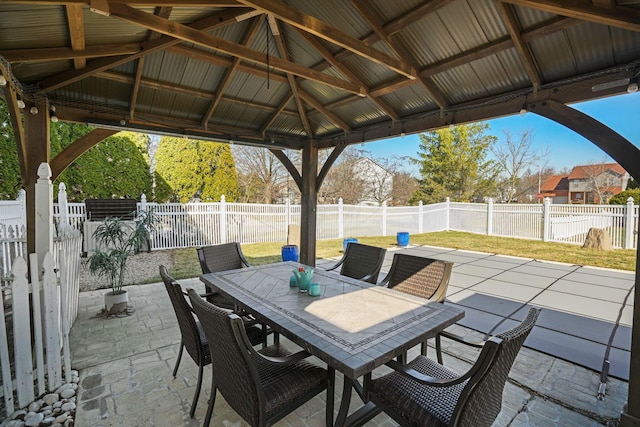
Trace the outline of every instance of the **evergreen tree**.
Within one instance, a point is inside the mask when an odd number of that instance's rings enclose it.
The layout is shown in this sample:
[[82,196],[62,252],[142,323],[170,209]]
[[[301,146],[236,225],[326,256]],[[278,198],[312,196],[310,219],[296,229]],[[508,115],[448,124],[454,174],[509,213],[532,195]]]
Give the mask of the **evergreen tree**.
[[473,124],[457,126],[451,129],[445,128],[425,133],[420,135],[421,142],[418,153],[419,159],[413,159],[420,167],[421,178],[420,183],[420,188],[412,198],[411,202],[416,203],[420,200],[426,203],[435,203],[444,201],[448,196],[453,201],[468,202],[483,196],[491,186],[493,181],[491,174],[494,170],[492,162],[486,160],[490,148],[495,142],[497,137],[485,134],[490,125],[483,123],[473,123]]
[[21,177],[15,140],[8,109],[4,100],[0,98],[0,200],[15,200],[21,187]]
[[230,147],[226,144],[184,139],[175,137],[162,137],[159,141],[155,157],[157,175],[166,182],[173,191],[174,198],[184,203],[194,199],[200,199],[208,202],[219,201],[221,194],[225,195],[227,201],[235,201],[238,193],[237,187],[238,183],[233,158],[230,151]]

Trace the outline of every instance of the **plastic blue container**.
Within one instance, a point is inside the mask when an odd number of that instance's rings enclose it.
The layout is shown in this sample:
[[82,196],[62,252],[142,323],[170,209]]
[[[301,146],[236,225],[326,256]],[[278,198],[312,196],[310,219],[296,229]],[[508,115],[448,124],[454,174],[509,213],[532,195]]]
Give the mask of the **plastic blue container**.
[[345,252],[347,247],[349,243],[358,243],[358,239],[356,238],[345,238],[343,241],[343,252]]
[[404,247],[408,245],[409,244],[410,236],[408,232],[398,232],[397,235],[397,242],[398,246]]
[[298,262],[299,260],[299,250],[297,246],[298,245],[283,245],[282,248],[281,252],[283,261],[293,261]]

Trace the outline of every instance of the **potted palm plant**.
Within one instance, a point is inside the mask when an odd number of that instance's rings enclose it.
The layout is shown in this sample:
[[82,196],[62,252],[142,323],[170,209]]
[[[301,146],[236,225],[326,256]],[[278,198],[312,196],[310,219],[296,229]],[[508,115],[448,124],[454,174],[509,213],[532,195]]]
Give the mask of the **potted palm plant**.
[[105,295],[105,314],[116,314],[126,312],[128,303],[128,292],[123,289],[125,274],[129,257],[136,254],[149,240],[149,234],[153,227],[155,221],[153,212],[140,212],[133,221],[126,221],[116,217],[108,217],[96,228],[93,234],[97,246],[88,259],[88,267],[91,274],[106,278],[112,290]]

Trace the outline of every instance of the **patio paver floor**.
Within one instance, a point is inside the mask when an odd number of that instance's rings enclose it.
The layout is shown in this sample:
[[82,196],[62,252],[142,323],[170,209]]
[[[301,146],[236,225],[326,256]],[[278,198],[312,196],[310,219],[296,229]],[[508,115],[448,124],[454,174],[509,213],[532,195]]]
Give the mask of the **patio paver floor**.
[[[181,336],[163,284],[130,286],[130,300],[137,310],[130,316],[113,319],[104,319],[97,316],[102,306],[104,290],[80,293],[79,314],[71,333],[72,366],[79,370],[81,379],[76,418],[76,426],[199,426],[204,418],[210,387],[210,367],[206,367],[202,390],[194,420],[188,414],[196,383],[197,367],[185,353],[176,379],[171,376]],[[494,425],[499,426],[582,426],[615,425],[627,397],[627,382],[613,377],[609,378],[605,400],[597,400],[596,395],[600,381],[598,372],[530,348],[523,348],[516,360],[503,396],[503,409]],[[505,300],[506,305],[520,310],[503,310],[502,315],[492,314],[483,307],[467,307],[467,315],[460,324],[468,324],[479,330],[486,328],[506,329],[514,323],[524,308],[522,302]],[[325,396],[324,392],[281,421],[276,426],[324,426],[324,408]],[[461,372],[467,369],[478,352],[444,340],[445,365]],[[534,331],[526,344],[543,348],[581,339],[561,332],[540,328],[540,332]],[[247,426],[218,394],[212,426],[236,427]],[[411,247],[405,250],[438,258],[439,253],[452,255],[450,249],[425,247]],[[457,333],[481,339],[482,333],[456,324],[451,329]],[[392,426],[396,424],[382,413],[366,426]],[[205,291],[198,278],[181,281],[182,286]],[[450,300],[462,305],[472,300],[471,294],[457,302],[455,293],[465,289],[453,287]],[[478,305],[486,295],[474,290],[475,284],[465,286],[467,291],[477,295]],[[465,282],[455,266],[451,284]],[[455,250],[458,263],[463,263],[465,252]],[[342,378],[338,373],[336,391],[339,399]],[[612,350],[612,356],[624,361],[625,354]],[[505,271],[519,264],[512,261],[504,264]],[[385,265],[387,270],[394,251],[389,251]],[[468,261],[480,259],[482,254],[472,253]],[[568,347],[565,351],[580,351]],[[581,316],[574,315],[579,323]]]

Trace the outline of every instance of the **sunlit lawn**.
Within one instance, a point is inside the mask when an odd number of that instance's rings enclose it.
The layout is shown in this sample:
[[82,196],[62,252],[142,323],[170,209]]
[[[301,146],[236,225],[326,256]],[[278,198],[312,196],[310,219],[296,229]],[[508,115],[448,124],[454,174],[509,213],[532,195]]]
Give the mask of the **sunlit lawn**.
[[[605,251],[585,249],[578,245],[562,244],[520,239],[495,237],[461,232],[437,232],[411,235],[411,244],[425,245],[468,250],[567,263],[590,266],[635,271],[636,250],[621,250]],[[281,261],[281,248],[284,243],[257,243],[241,245],[243,252],[251,264],[258,265]],[[194,248],[172,250],[174,265],[170,272],[177,279],[200,276],[201,272]],[[341,257],[342,253],[342,239],[317,241],[317,258]],[[396,236],[384,237],[357,237],[360,243],[390,248],[396,246]],[[158,277],[150,278],[147,282],[160,281]]]

